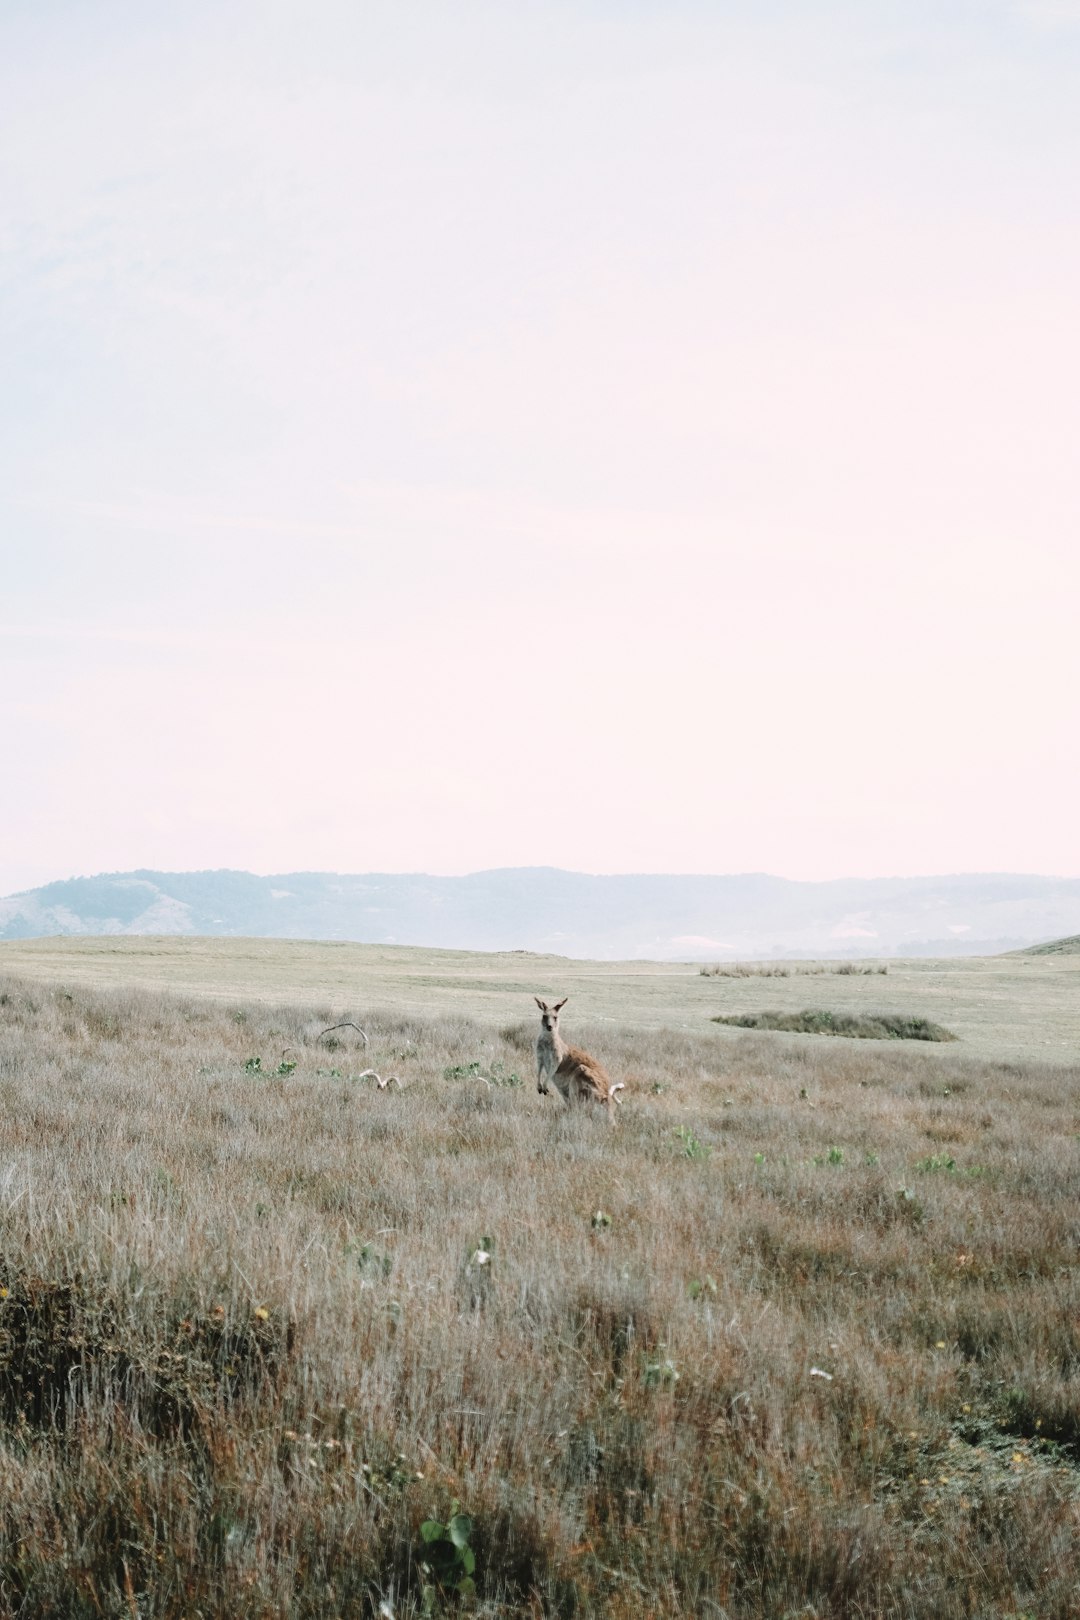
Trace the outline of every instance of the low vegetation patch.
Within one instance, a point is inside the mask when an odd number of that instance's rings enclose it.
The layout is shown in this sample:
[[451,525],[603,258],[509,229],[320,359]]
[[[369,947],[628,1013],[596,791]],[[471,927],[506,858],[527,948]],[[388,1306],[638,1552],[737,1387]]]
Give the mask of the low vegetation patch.
[[515,1087],[522,1084],[521,1076],[516,1070],[508,1071],[499,1058],[487,1061],[475,1059],[470,1062],[451,1065],[444,1069],[444,1079],[449,1081],[476,1079],[490,1086]]
[[1003,1615],[1075,1620],[1080,1576],[1080,1166],[1076,1141],[1080,1067],[980,1062],[954,1047],[792,1042],[581,1023],[581,1037],[628,1086],[616,1127],[535,1095],[516,1024],[363,1010],[363,1063],[402,1082],[384,1091],[328,1067],[324,1032],[336,1011],[0,983],[0,1615],[50,1620],[382,1619],[471,1613],[489,1620],[779,1620],[981,1620]]
[[939,1042],[953,1042],[958,1038],[950,1031],[927,1019],[886,1013],[864,1014],[837,1013],[820,1009],[808,1009],[798,1013],[770,1012],[714,1016],[712,1022],[740,1028],[884,1040],[913,1040]]
[[701,976],[740,978],[838,975],[843,976],[872,976],[885,975],[889,972],[886,964],[872,963],[841,962],[833,964],[809,963],[805,964],[763,963],[704,964],[699,971]]

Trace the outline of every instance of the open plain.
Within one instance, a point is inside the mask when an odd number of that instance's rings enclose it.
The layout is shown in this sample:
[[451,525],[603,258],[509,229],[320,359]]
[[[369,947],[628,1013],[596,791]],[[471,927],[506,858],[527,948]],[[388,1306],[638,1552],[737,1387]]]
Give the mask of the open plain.
[[[316,1617],[437,1613],[757,1617],[1076,1617],[1080,1607],[1080,956],[890,963],[887,974],[717,978],[683,967],[261,941],[120,938],[12,943],[0,951],[0,1615]],[[569,994],[564,1028],[628,1087],[614,1127],[535,1093],[533,993]],[[958,1036],[954,1045],[753,1033],[710,1023],[713,1015],[812,1007],[932,1018]],[[367,1069],[401,1081],[383,1092]]]
[[775,1008],[788,1013],[819,1002],[843,1013],[880,1009],[932,1019],[955,1030],[969,1056],[1080,1062],[1080,954],[890,960],[886,975],[808,974],[813,962],[784,962],[789,977],[715,978],[691,963],[594,962],[522,952],[483,953],[337,942],[285,941],[272,939],[105,936],[0,942],[0,971],[73,986],[170,989],[224,1001],[236,999],[353,1009],[348,1016],[374,1008],[423,1017],[448,1012],[492,1025],[533,1012],[532,995],[547,991],[571,996],[568,1021],[586,1020],[648,1030],[700,1031],[712,1015]]

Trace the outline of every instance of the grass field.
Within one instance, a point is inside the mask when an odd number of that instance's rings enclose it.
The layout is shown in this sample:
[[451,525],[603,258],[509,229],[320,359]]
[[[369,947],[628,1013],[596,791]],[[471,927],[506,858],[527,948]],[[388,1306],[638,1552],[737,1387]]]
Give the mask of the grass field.
[[818,1003],[844,1015],[880,1011],[931,1019],[956,1032],[968,1054],[1009,1059],[1043,1057],[1058,1061],[1080,1061],[1080,955],[1014,955],[989,958],[889,961],[888,974],[731,978],[707,977],[693,964],[587,962],[520,952],[488,954],[342,943],[241,939],[113,937],[0,942],[0,971],[95,988],[167,988],[213,998],[325,1004],[353,1017],[374,1007],[409,1014],[464,1013],[483,1023],[495,1024],[533,1012],[532,994],[570,994],[570,1018],[657,1030],[698,1031],[711,1016],[777,1010],[788,1014]]
[[[1076,1617],[1080,1612],[1080,1054],[1076,957],[889,965],[889,975],[717,981],[692,969],[262,942],[121,939],[0,946],[0,1616],[99,1617],[530,1615],[794,1617]],[[532,991],[571,994],[563,1022],[628,1088],[614,1127],[535,1094]],[[713,1014],[806,1006],[808,983],[822,1006],[933,1017],[961,1037],[942,1045],[748,1032],[709,1023]],[[403,1088],[379,1093],[363,1069],[398,1073]],[[369,1045],[352,1030],[319,1034],[342,1017],[364,1025]]]

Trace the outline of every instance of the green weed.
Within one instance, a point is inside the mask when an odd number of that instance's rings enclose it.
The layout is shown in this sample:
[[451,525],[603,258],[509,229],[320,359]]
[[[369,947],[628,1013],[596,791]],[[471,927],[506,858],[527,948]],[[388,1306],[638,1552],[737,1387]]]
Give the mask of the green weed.
[[685,1157],[692,1160],[699,1160],[708,1158],[711,1152],[711,1148],[700,1140],[689,1126],[679,1125],[673,1132],[674,1136],[680,1141]]
[[420,1561],[426,1579],[422,1594],[423,1614],[436,1615],[442,1604],[451,1596],[460,1599],[471,1598],[475,1593],[476,1556],[469,1543],[474,1529],[472,1517],[460,1512],[457,1500],[452,1503],[449,1519],[445,1522],[432,1517],[422,1522],[420,1532],[424,1546]]

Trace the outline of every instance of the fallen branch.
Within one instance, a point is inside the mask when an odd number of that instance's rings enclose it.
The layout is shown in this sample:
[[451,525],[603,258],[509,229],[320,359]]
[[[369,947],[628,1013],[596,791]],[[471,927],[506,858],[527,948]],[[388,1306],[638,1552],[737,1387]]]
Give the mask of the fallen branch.
[[389,1075],[384,1079],[373,1069],[366,1069],[357,1076],[357,1079],[374,1078],[380,1091],[388,1088],[392,1084],[396,1084],[399,1089],[403,1089],[400,1079],[395,1075]]
[[366,1032],[357,1024],[351,1021],[346,1021],[328,1027],[321,1032],[317,1039],[321,1039],[335,1030],[348,1027],[355,1029],[360,1035],[363,1041],[365,1047],[369,1044]]

